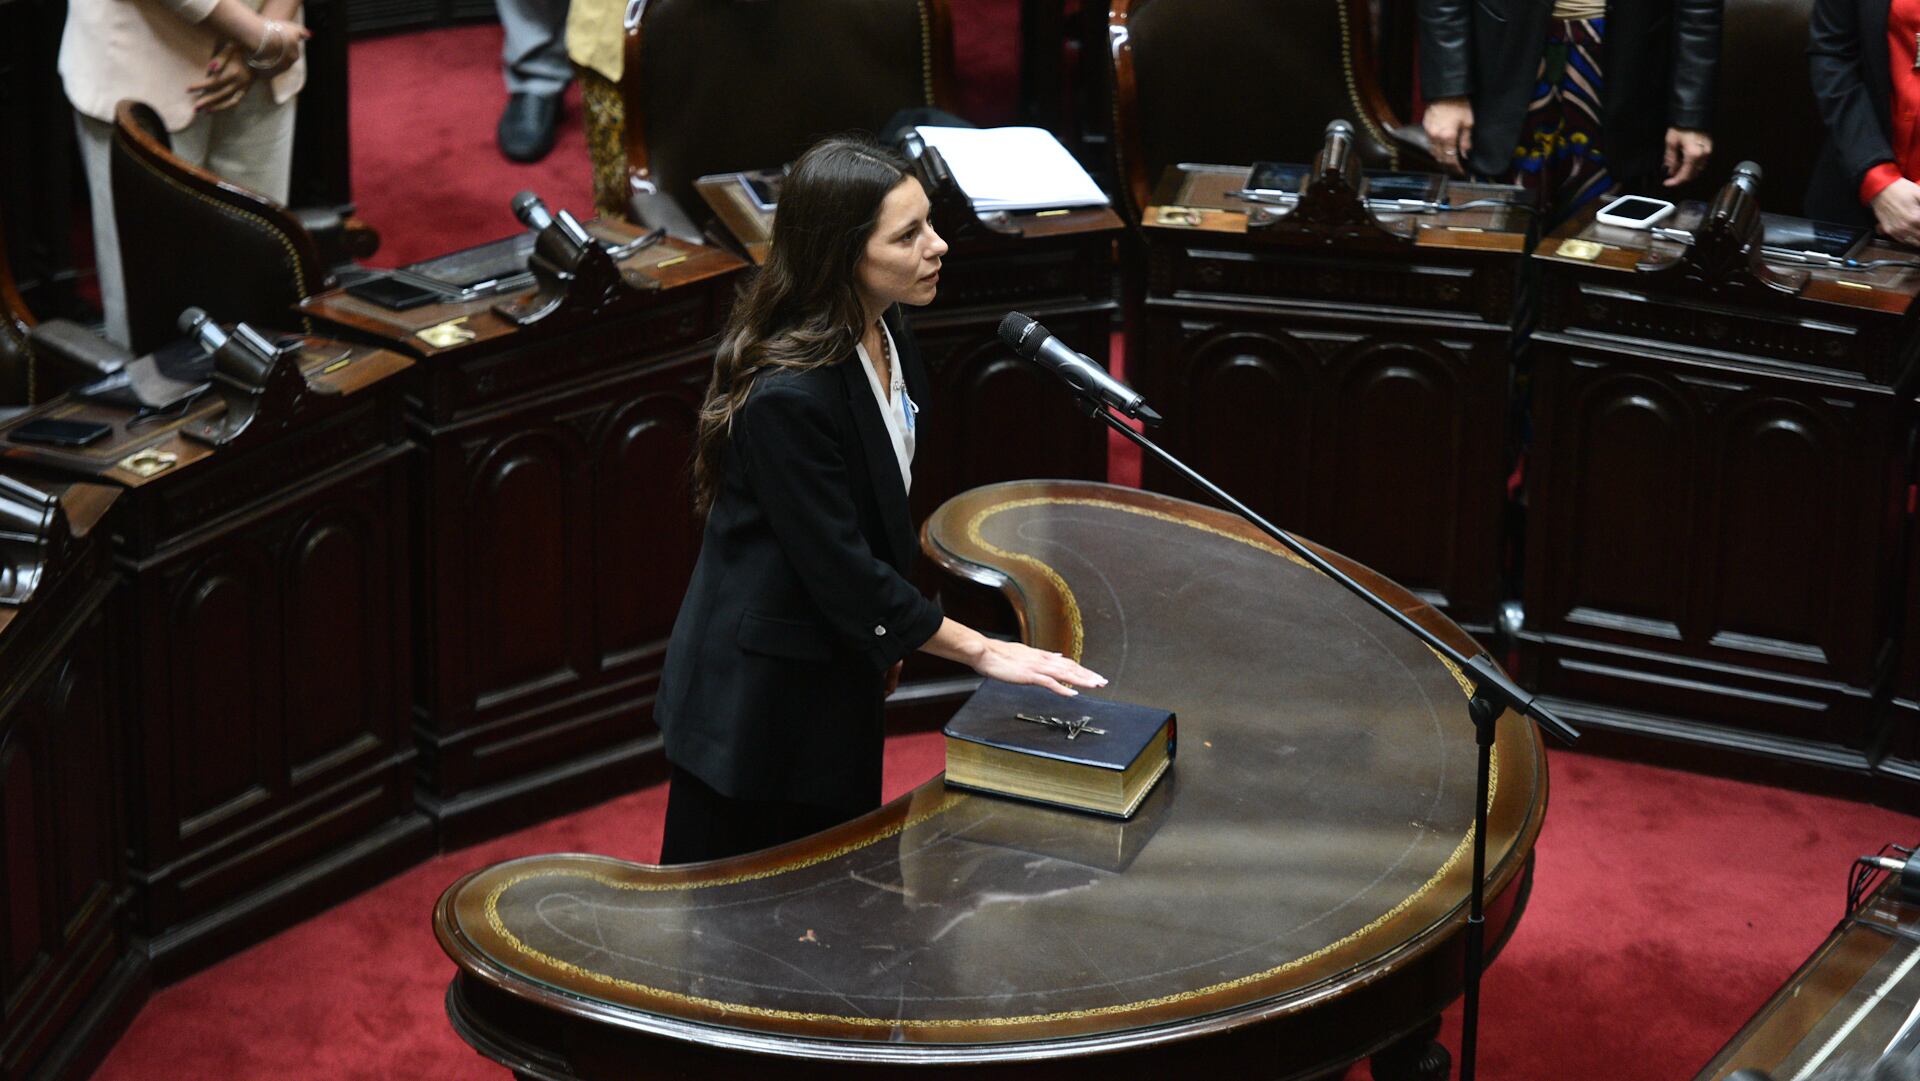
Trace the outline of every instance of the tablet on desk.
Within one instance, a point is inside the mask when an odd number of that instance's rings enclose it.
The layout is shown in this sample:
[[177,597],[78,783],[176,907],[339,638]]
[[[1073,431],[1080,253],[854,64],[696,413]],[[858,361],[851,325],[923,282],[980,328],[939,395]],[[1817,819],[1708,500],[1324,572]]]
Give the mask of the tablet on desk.
[[1266,199],[1279,200],[1295,200],[1302,194],[1311,171],[1310,167],[1304,164],[1256,162],[1245,184],[1245,193]]
[[1442,174],[1371,170],[1363,171],[1362,192],[1370,208],[1377,210],[1418,211],[1438,209],[1442,205],[1446,179]]
[[744,189],[750,202],[761,212],[771,212],[776,209],[782,185],[783,173],[776,171],[742,172],[736,174],[736,180]]
[[1843,266],[1867,239],[1871,230],[1865,227],[1817,221],[1780,214],[1762,213],[1763,228],[1762,245],[1766,254],[1829,266]]

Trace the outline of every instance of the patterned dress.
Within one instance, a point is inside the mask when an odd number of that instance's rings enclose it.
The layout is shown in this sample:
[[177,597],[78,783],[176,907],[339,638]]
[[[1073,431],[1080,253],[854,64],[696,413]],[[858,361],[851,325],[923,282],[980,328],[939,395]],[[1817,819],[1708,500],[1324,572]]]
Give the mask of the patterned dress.
[[1601,144],[1599,112],[1604,78],[1598,62],[1606,21],[1605,17],[1551,20],[1534,92],[1513,155],[1513,180],[1529,188],[1545,215],[1542,228],[1549,231],[1589,202],[1615,187]]

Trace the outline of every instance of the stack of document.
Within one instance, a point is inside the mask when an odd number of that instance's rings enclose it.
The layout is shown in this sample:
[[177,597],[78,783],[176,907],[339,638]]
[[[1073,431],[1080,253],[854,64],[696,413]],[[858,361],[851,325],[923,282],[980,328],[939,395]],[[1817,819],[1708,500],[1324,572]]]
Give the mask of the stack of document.
[[939,150],[960,188],[968,195],[976,211],[1012,211],[1068,207],[1107,205],[1109,200],[1084,169],[1048,130],[1032,127],[1008,127],[987,129],[923,126],[917,129],[928,145]]

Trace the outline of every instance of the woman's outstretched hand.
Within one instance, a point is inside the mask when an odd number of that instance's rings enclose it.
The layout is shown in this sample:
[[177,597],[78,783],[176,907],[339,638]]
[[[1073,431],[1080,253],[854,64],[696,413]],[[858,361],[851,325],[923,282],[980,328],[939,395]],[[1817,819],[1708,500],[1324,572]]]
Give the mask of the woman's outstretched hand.
[[944,619],[937,633],[920,648],[929,653],[966,664],[981,675],[1009,683],[1043,686],[1063,696],[1075,695],[1078,687],[1095,688],[1106,685],[1105,678],[1058,653],[1038,649],[1019,643],[991,639],[951,619]]
[[1011,684],[1031,684],[1045,687],[1061,695],[1070,696],[1078,693],[1076,687],[1098,688],[1108,683],[1105,678],[1058,653],[1044,651],[1018,643],[987,639],[982,656],[972,665],[979,674]]

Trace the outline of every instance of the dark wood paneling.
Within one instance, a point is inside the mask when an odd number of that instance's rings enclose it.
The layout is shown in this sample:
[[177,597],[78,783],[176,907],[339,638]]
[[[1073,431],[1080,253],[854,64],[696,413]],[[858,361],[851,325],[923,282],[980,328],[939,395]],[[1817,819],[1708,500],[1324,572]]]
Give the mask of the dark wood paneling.
[[[1539,414],[1526,613],[1540,662],[1533,672],[1540,692],[1865,750],[1868,735],[1865,709],[1890,609],[1881,592],[1892,571],[1883,513],[1898,496],[1898,475],[1892,474],[1895,398],[1881,390],[1796,385],[1790,380],[1612,352],[1548,348],[1539,371]],[[1635,649],[1658,656],[1657,665],[1630,656]]]
[[1890,674],[1907,486],[1908,403],[1895,389],[1910,361],[1912,283],[1899,278],[1851,289],[1733,253],[1717,262],[1708,254],[1734,226],[1705,222],[1697,251],[1608,233],[1595,259],[1561,255],[1561,239],[1595,227],[1583,217],[1542,243],[1542,329],[1533,337],[1535,442],[1529,494],[1522,675],[1612,749],[1729,769],[1744,761],[1820,766],[1859,785],[1888,744],[1872,703]]
[[[586,259],[584,272],[549,282],[559,300],[552,310],[523,324],[501,314],[492,301],[453,302],[391,313],[335,291],[304,302],[311,315],[420,358],[406,401],[419,495],[412,505],[416,678],[411,688],[419,803],[449,847],[542,820],[564,808],[598,801],[665,775],[651,707],[668,636],[698,547],[689,488],[694,419],[707,382],[715,334],[744,263],[718,249],[668,239],[614,265]],[[640,235],[614,222],[589,224],[614,242]],[[421,332],[444,324],[464,331],[435,346]]]
[[1906,780],[1920,781],[1920,401],[1908,401],[1908,465],[1904,527],[1904,595],[1896,614],[1900,637],[1892,695],[1887,712],[1887,744],[1890,756],[1882,766]]
[[284,922],[329,889],[308,880],[321,866],[350,880],[377,871],[334,867],[335,861],[396,867],[425,851],[428,824],[412,810],[412,745],[405,706],[408,681],[407,466],[404,447],[376,447],[274,496],[238,520],[184,537],[147,561],[130,562],[126,611],[138,634],[131,651],[141,660],[137,699],[144,803],[132,841],[141,928],[155,939],[156,960],[168,976],[180,973]]
[[[1517,259],[1490,253],[1478,261],[1410,250],[1404,258],[1335,257],[1229,237],[1150,232],[1148,288],[1139,332],[1128,362],[1130,381],[1170,420],[1155,436],[1165,447],[1277,524],[1345,552],[1388,576],[1477,633],[1491,628],[1500,593],[1499,524],[1504,498],[1509,333],[1505,325]],[[1143,467],[1144,486],[1177,495],[1193,495],[1186,480],[1150,460]]]
[[[554,398],[537,397],[510,404],[506,412],[433,435],[428,444],[437,495],[426,535],[437,582],[430,620],[435,662],[423,706],[433,733],[428,800],[445,820],[474,812],[471,804],[513,798],[497,789],[546,770],[606,756],[611,768],[658,739],[649,710],[667,639],[698,548],[687,485],[694,418],[710,355],[701,352],[654,363],[630,356],[621,375]],[[536,799],[521,806],[518,814],[545,815]]]
[[113,586],[101,531],[74,547],[75,558],[49,573],[24,609],[6,610],[0,633],[0,882],[0,1077],[81,1078],[110,1046],[148,993],[146,958],[130,940],[124,910],[126,877],[121,797],[125,779],[117,680],[122,669],[112,647],[106,602]]

